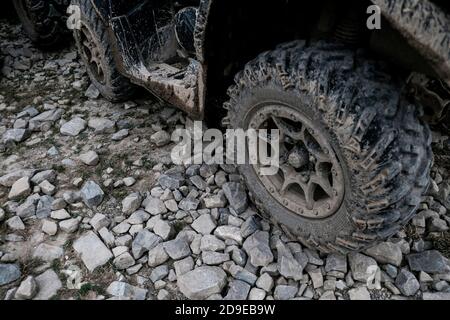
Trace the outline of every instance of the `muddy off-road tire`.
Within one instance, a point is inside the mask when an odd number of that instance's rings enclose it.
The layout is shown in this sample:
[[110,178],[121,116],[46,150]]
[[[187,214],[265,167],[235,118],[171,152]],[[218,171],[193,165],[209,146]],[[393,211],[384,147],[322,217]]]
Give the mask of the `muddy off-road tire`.
[[224,104],[229,113],[223,123],[230,128],[254,129],[263,128],[280,129],[282,142],[280,171],[275,176],[261,176],[256,165],[240,165],[239,169],[246,182],[251,197],[263,216],[277,224],[292,237],[307,246],[316,248],[323,252],[339,252],[358,251],[395,234],[415,213],[428,186],[430,169],[432,161],[430,130],[420,119],[421,108],[408,101],[402,94],[402,86],[382,70],[381,66],[364,58],[363,53],[347,49],[341,45],[320,42],[307,46],[302,41],[280,45],[276,50],[262,54],[247,65],[235,78],[235,85],[228,90],[230,101]]
[[71,0],[13,0],[14,6],[23,26],[23,28],[32,42],[38,46],[44,48],[52,47],[65,42],[69,37],[70,33],[66,25],[66,10]]
[[72,4],[80,7],[81,15],[81,29],[74,29],[74,35],[78,51],[85,65],[91,81],[100,92],[103,97],[113,102],[117,102],[124,101],[132,97],[135,91],[135,86],[131,84],[127,78],[120,74],[116,67],[111,46],[108,40],[107,28],[97,14],[90,1],[82,0],[73,0]]

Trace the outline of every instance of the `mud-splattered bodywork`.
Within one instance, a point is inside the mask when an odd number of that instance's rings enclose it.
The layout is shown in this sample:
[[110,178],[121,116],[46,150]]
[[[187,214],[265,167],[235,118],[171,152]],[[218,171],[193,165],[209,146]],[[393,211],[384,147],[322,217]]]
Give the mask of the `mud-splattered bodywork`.
[[[194,35],[195,54],[187,59],[188,63],[181,68],[176,68],[166,63],[146,63],[143,53],[146,41],[155,24],[153,9],[160,1],[118,0],[91,0],[104,21],[109,26],[117,63],[121,72],[134,82],[146,88],[157,96],[186,111],[194,118],[202,118],[205,113],[205,105],[220,96],[240,64],[228,61],[220,54],[227,55],[231,47],[239,47],[243,43],[234,43],[224,30],[229,25],[242,20],[242,16],[233,17],[234,11],[252,15],[251,9],[240,11],[236,8],[244,5],[237,1],[205,0],[197,1],[198,5],[197,17]],[[432,68],[434,75],[450,85],[450,16],[431,1],[403,0],[373,0],[372,3],[379,6],[386,21],[405,38],[407,42]],[[268,14],[274,8],[287,5],[288,1],[260,2],[259,7],[268,6]],[[282,26],[277,25],[272,29],[280,34],[279,42],[287,41],[291,33],[283,32]],[[262,51],[272,46],[274,41],[267,41],[254,50]],[[256,56],[251,50],[243,49],[239,59],[243,60],[252,54]],[[304,20],[314,16],[314,12],[307,15],[299,10],[299,20]],[[271,21],[264,17],[259,20],[252,20],[269,25],[278,19]],[[303,1],[298,1],[295,9],[301,9]],[[263,11],[259,8],[252,13],[256,15]],[[257,35],[256,39],[264,39],[265,35]],[[233,60],[237,54],[228,56]],[[248,26],[257,30],[259,26]],[[246,37],[251,37],[250,31]],[[226,6],[231,9],[223,10]],[[278,14],[275,9],[273,15]],[[246,8],[251,8],[248,3]]]

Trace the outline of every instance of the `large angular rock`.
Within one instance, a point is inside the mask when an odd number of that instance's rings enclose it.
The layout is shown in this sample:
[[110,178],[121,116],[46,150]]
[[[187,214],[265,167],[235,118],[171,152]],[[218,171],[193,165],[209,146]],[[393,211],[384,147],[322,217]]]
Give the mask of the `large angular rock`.
[[343,255],[334,253],[328,255],[326,261],[325,270],[326,272],[330,272],[334,271],[341,272],[345,274],[347,273],[347,257]]
[[243,212],[247,209],[248,205],[247,194],[242,184],[235,182],[228,182],[223,185],[223,190],[228,201],[231,207],[239,214]]
[[449,263],[447,259],[441,255],[441,253],[435,250],[425,251],[420,253],[412,254],[407,256],[408,263],[412,271],[423,271],[429,273],[446,273],[450,271]]
[[146,229],[142,229],[136,236],[132,243],[132,253],[135,259],[138,259],[142,257],[145,253],[154,248],[160,243],[162,242],[162,239],[158,236]]
[[159,178],[158,177],[158,181],[161,187],[165,189],[167,188],[172,190],[179,189],[185,182],[185,178],[179,173],[175,173],[177,174],[161,174]]
[[122,204],[122,212],[127,215],[131,214],[137,210],[138,210],[142,202],[142,198],[140,194],[136,192],[129,195],[125,198],[123,199]]
[[227,240],[228,239],[233,240],[240,244],[242,243],[243,239],[240,230],[240,228],[232,226],[224,225],[216,228],[214,232],[214,235],[223,240]]
[[360,253],[350,253],[348,257],[349,257],[349,262],[353,277],[356,281],[367,282],[373,273],[373,269],[378,268],[377,262],[372,258],[367,256]]
[[400,266],[403,257],[402,252],[400,246],[391,242],[382,242],[368,249],[364,252],[369,256],[373,258],[378,262],[384,264],[391,264],[396,266]]
[[89,119],[88,124],[89,127],[95,130],[93,131],[97,134],[115,133],[115,122],[111,120],[104,118],[98,118],[94,117]]
[[349,289],[348,295],[349,293],[350,300],[371,300],[371,297],[369,292],[366,287],[357,287],[359,288],[354,288],[350,290]]
[[79,158],[80,161],[89,166],[96,166],[99,162],[100,160],[98,154],[94,151],[90,150],[92,151],[89,151],[80,155]]
[[55,296],[62,287],[62,284],[57,274],[53,270],[49,269],[40,275],[35,278],[39,290],[37,294],[32,300],[48,300]]
[[225,272],[220,267],[202,266],[184,274],[178,277],[177,282],[180,291],[188,298],[194,300],[200,300],[205,299],[214,294],[219,294],[225,286],[227,277]]
[[3,135],[3,143],[7,144],[12,142],[19,143],[27,139],[30,135],[30,131],[26,129],[8,129]]
[[227,294],[224,298],[224,300],[246,300],[250,291],[251,287],[249,284],[243,281],[239,280],[234,280],[230,282],[229,287]]
[[65,251],[61,248],[57,246],[44,243],[42,243],[34,250],[33,254],[33,258],[41,260],[47,262],[51,262],[54,260],[60,259],[63,255]]
[[55,170],[45,170],[35,174],[31,179],[31,182],[36,185],[38,185],[46,180],[51,183],[54,183],[57,177],[57,174]]
[[395,281],[395,284],[402,294],[406,296],[412,296],[416,294],[420,287],[420,283],[419,282],[413,274],[406,269],[404,267],[399,273]]
[[161,243],[155,247],[148,252],[148,265],[151,267],[155,267],[160,265],[166,262],[169,258],[169,257],[164,249],[164,245],[165,244]]
[[264,231],[257,231],[246,239],[243,245],[243,247],[250,259],[251,264],[256,267],[265,267],[271,263],[274,258],[269,245],[269,233]]
[[81,196],[83,200],[83,201],[89,208],[93,208],[99,206],[102,202],[103,201],[104,193],[102,189],[95,182],[91,181],[87,181],[84,185],[81,190]]
[[127,283],[118,281],[113,281],[109,286],[106,291],[109,294],[118,298],[124,299],[137,300],[144,300],[146,299],[147,291],[146,289],[138,288],[140,287],[133,286]]
[[288,247],[280,240],[276,243],[278,257],[277,260],[277,266],[278,270],[282,276],[289,279],[293,279],[297,281],[302,279],[303,275],[303,267],[299,263],[294,257]]
[[41,196],[37,204],[35,213],[37,218],[40,219],[47,218],[51,213],[52,208],[52,204],[54,200],[53,197],[46,195],[42,196]]
[[153,197],[149,196],[151,197],[146,198],[144,202],[145,206],[145,211],[146,211],[152,215],[156,215],[166,213],[167,209],[163,201],[157,198]]
[[191,254],[191,251],[189,245],[184,238],[180,237],[173,240],[164,243],[164,248],[169,257],[175,260],[183,259],[184,258]]
[[2,286],[10,283],[15,281],[21,277],[21,274],[19,266],[15,264],[0,264],[0,286]]
[[37,291],[37,285],[35,280],[33,276],[29,276],[24,280],[22,281],[20,285],[15,294],[15,299],[22,300],[27,300],[32,299],[35,295]]
[[21,178],[26,177],[31,178],[37,170],[33,169],[19,169],[4,175],[0,177],[0,185],[4,186],[5,187],[11,187],[15,182]]
[[31,189],[28,177],[23,177],[19,179],[12,185],[8,197],[8,199],[13,200],[19,199],[19,198],[28,196],[31,192]]
[[22,218],[28,218],[36,214],[36,205],[38,202],[40,197],[38,195],[34,194],[34,195],[28,197],[25,202],[18,207],[17,206],[16,215]]
[[77,253],[81,255],[81,258],[85,265],[91,272],[97,268],[97,267],[102,266],[108,262],[113,256],[111,252],[94,232],[90,231],[82,236],[74,242],[73,247]]
[[192,228],[199,233],[205,235],[209,234],[216,228],[216,224],[213,220],[210,214],[203,214],[194,221],[191,225]]
[[87,125],[87,123],[85,120],[78,117],[75,117],[61,126],[60,131],[61,135],[74,136],[78,136],[82,131],[86,129]]

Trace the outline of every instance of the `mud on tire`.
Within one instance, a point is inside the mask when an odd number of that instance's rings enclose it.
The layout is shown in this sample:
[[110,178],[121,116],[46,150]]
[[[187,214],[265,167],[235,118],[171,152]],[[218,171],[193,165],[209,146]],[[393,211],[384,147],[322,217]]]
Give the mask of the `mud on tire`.
[[23,26],[23,28],[32,42],[41,47],[53,47],[65,41],[70,33],[66,25],[66,18],[65,16],[70,0],[13,0],[14,6]]
[[290,236],[308,246],[316,248],[324,252],[345,252],[363,249],[395,234],[413,216],[429,183],[429,175],[432,159],[430,130],[420,119],[421,108],[411,103],[402,94],[402,87],[376,64],[357,53],[338,44],[318,43],[308,46],[301,42],[294,42],[279,46],[276,50],[264,53],[246,65],[245,69],[235,77],[235,85],[228,90],[230,101],[224,104],[229,113],[223,122],[230,127],[247,129],[252,115],[265,103],[286,105],[310,119],[317,124],[317,129],[327,136],[343,168],[345,194],[338,210],[332,215],[319,220],[302,216],[277,201],[261,180],[251,165],[239,165],[240,172],[246,181],[250,195],[262,214],[284,229]]
[[113,102],[124,101],[132,97],[135,91],[135,86],[131,84],[127,78],[120,74],[116,67],[111,46],[108,39],[107,28],[98,16],[90,1],[82,0],[72,0],[72,4],[80,7],[81,13],[81,29],[74,29],[74,35],[77,47],[89,75],[91,81],[104,97]]

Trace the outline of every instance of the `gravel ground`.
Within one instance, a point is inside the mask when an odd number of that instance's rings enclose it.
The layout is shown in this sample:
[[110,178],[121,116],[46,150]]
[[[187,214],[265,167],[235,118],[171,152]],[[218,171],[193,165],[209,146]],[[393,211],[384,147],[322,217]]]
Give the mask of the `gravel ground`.
[[34,48],[22,34],[19,26],[0,21],[1,55],[4,61],[0,86],[0,299],[250,299],[254,300],[289,299],[450,299],[450,266],[447,259],[450,255],[450,198],[449,167],[450,141],[444,133],[434,132],[433,148],[436,154],[432,184],[417,216],[393,238],[361,253],[323,255],[290,241],[280,230],[261,220],[241,184],[240,177],[233,167],[200,165],[181,167],[172,165],[170,159],[171,144],[170,135],[175,128],[189,126],[193,122],[182,113],[143,94],[133,101],[114,105],[102,99],[90,83],[73,47],[54,53],[43,53]]

